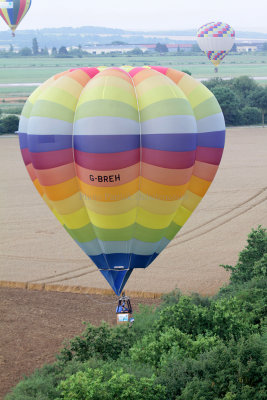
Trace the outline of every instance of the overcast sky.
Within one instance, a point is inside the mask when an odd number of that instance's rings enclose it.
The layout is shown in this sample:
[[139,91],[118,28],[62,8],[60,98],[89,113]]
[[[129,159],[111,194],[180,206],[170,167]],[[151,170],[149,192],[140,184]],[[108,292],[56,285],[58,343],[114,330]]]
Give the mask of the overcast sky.
[[[236,31],[241,30],[259,31],[267,33],[267,0],[152,0],[84,0],[32,0],[31,8],[20,25],[18,29],[35,29],[47,27],[57,27],[70,26],[74,27],[85,26],[101,26],[134,30],[175,30],[197,28],[205,23],[213,21],[221,21],[229,23]],[[6,26],[1,18],[0,25],[0,30],[5,30]]]

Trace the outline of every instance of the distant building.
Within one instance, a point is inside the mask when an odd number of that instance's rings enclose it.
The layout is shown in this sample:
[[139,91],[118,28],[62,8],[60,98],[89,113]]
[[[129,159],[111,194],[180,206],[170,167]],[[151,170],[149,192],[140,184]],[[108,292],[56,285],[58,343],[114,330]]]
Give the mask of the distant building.
[[264,42],[236,42],[236,50],[238,53],[245,52],[249,52],[262,51]]
[[[145,44],[137,43],[135,44],[92,44],[84,45],[83,50],[89,53],[94,54],[117,53],[123,54],[127,52],[131,51],[137,48],[141,49],[144,52],[154,52],[156,48],[156,44]],[[175,52],[179,51],[178,48],[182,51],[186,52],[192,50],[193,44],[188,44],[180,43],[178,44],[166,44],[169,52]]]

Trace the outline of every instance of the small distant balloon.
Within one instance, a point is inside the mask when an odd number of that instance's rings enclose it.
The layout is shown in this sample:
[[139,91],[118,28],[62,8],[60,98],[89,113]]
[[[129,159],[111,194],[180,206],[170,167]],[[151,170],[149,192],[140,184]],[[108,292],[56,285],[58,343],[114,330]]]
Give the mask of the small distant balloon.
[[31,5],[31,0],[14,0],[12,1],[0,0],[0,15],[12,31],[12,35],[15,36],[15,31],[17,27],[20,23],[28,11]]
[[234,43],[235,39],[235,32],[233,28],[228,24],[221,22],[210,22],[200,27],[197,32],[197,42],[201,50],[204,52],[215,67],[215,72],[218,72],[218,67],[220,63],[228,53],[231,49]]

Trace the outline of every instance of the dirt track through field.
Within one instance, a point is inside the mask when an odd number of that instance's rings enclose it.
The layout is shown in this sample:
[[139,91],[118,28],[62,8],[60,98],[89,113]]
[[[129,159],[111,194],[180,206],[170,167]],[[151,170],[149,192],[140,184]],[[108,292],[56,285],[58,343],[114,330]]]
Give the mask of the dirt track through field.
[[[253,226],[267,225],[266,186],[267,164],[267,128],[240,128],[228,129],[225,149],[221,165],[213,183],[206,196],[180,232],[147,270],[135,270],[125,288],[131,291],[163,293],[178,287],[185,292],[199,292],[203,294],[213,294],[228,278],[228,273],[218,266],[222,264],[232,264],[236,262],[239,252],[245,244],[247,235]],[[0,182],[2,190],[0,194],[0,222],[2,228],[0,232],[0,281],[26,282],[32,284],[78,287],[108,289],[108,285],[92,263],[82,252],[62,228],[38,195],[28,176],[19,152],[18,138],[0,138]]]

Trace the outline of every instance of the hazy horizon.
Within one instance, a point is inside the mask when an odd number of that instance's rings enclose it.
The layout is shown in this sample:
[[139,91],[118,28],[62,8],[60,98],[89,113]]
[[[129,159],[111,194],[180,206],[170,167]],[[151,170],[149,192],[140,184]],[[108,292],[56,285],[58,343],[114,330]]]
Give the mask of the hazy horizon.
[[[265,0],[254,0],[252,8],[251,3],[246,3],[242,0],[226,0],[222,3],[217,3],[212,0],[190,0],[167,0],[163,2],[147,0],[135,0],[134,3],[104,0],[93,4],[87,0],[79,0],[75,2],[71,0],[46,0],[46,2],[39,0],[32,0],[32,5],[29,11],[19,26],[17,30],[68,27],[76,28],[86,26],[104,27],[136,31],[156,31],[197,29],[202,25],[211,21],[222,21],[228,23],[237,31],[243,31],[267,33],[267,9]],[[0,31],[6,30],[6,25],[1,18],[0,25]]]

